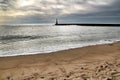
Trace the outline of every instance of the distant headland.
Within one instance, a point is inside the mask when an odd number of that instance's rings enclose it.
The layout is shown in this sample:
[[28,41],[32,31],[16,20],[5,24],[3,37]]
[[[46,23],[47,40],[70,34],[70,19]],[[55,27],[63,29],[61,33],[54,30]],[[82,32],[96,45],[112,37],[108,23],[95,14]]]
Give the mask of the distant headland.
[[59,23],[58,19],[56,19],[55,25],[59,26],[62,25],[72,25],[85,26],[120,26],[120,24],[110,24],[106,23],[108,24],[102,23]]

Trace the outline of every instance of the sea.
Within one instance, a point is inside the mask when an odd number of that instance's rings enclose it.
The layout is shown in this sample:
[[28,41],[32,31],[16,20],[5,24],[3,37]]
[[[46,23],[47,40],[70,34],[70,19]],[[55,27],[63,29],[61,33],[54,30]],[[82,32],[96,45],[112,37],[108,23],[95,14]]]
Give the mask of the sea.
[[88,46],[102,44],[107,44],[115,42],[120,41],[120,27],[118,27],[112,26],[114,27],[104,26],[101,27],[97,26],[77,26],[73,25],[65,26],[56,26],[53,24],[12,24],[10,25],[0,25],[0,57],[14,56],[23,55],[39,54],[43,54],[53,52],[64,50],[83,47]]

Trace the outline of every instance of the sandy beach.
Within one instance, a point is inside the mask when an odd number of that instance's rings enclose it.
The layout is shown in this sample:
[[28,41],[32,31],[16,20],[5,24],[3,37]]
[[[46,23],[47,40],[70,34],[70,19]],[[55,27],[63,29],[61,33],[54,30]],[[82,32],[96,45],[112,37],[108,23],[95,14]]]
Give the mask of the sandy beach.
[[40,54],[34,55],[24,56],[8,57],[0,58],[0,80],[120,80],[120,42],[116,42],[118,43],[109,44],[105,44],[101,45],[91,46],[80,48],[68,50],[60,51],[47,54]]

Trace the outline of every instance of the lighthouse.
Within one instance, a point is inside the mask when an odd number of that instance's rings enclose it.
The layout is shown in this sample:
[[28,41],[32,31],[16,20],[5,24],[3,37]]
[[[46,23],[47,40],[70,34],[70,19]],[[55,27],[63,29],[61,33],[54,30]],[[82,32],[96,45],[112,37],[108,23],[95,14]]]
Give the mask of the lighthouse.
[[56,19],[56,21],[55,25],[58,25],[58,19]]

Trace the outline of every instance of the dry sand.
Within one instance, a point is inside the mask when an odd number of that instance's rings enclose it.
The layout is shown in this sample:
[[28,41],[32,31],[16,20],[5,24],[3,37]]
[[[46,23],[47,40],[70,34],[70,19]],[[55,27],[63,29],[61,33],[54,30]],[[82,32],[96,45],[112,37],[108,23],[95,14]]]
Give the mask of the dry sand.
[[120,80],[120,42],[116,42],[118,43],[111,44],[101,45],[84,47],[82,48],[68,50],[56,52],[48,54],[44,54],[25,56],[20,56],[14,57],[0,58],[0,80]]

